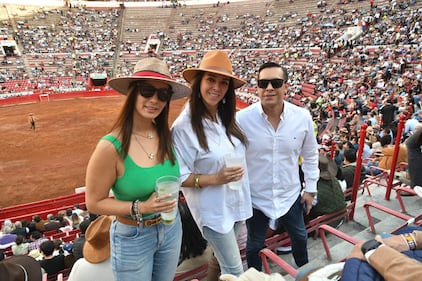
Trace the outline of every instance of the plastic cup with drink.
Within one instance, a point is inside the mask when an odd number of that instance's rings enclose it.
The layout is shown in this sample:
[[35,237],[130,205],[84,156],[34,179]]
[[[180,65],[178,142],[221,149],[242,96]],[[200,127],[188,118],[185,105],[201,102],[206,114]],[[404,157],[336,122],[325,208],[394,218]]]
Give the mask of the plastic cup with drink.
[[[224,156],[224,162],[226,167],[243,167],[243,165],[244,157],[233,153],[234,154],[228,154]],[[241,180],[230,182],[228,183],[229,187],[230,188],[234,190],[238,190],[242,188],[242,179],[239,179]]]
[[[178,199],[178,196],[181,183],[180,182],[179,178],[174,176],[165,176],[158,178],[156,181],[156,185],[155,189],[158,195],[159,196],[166,195],[170,194],[171,196],[165,199],[168,201],[175,199],[179,200]],[[171,212],[161,212],[161,216],[163,223],[168,224],[170,224],[174,222],[176,217],[178,208],[177,204]]]

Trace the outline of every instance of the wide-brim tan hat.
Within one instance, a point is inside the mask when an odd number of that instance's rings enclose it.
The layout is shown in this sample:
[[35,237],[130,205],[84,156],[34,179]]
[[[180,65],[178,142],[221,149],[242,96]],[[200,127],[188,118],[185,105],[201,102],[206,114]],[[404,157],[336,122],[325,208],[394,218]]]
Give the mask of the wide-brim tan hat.
[[179,99],[190,95],[191,91],[190,87],[174,80],[171,75],[168,67],[165,61],[152,57],[148,58],[142,59],[137,62],[134,68],[134,73],[131,75],[133,76],[125,77],[114,78],[109,81],[109,86],[123,95],[127,95],[129,90],[130,85],[133,81],[144,80],[155,80],[162,81],[170,85],[174,93],[171,98],[171,100]]
[[86,260],[91,263],[99,263],[104,261],[110,257],[110,236],[109,232],[112,221],[112,217],[103,215],[91,222],[85,234],[85,242],[83,248],[83,255]]
[[336,163],[325,154],[319,154],[319,162],[320,178],[327,180],[330,180],[336,178],[338,168],[337,167]]
[[213,50],[207,52],[204,56],[198,68],[190,68],[183,70],[182,74],[186,81],[190,83],[195,79],[199,72],[209,72],[225,76],[233,79],[234,87],[235,89],[243,86],[246,82],[233,74],[232,64],[231,63],[227,52],[218,50]]

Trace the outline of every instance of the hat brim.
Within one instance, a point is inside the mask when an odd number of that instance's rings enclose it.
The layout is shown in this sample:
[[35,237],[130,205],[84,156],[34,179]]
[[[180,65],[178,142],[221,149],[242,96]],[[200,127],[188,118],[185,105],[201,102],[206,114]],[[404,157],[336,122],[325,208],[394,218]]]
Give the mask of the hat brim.
[[85,259],[89,262],[94,264],[103,262],[104,261],[110,257],[110,245],[109,243],[105,245],[99,249],[94,247],[89,243],[85,242],[83,248],[83,255]]
[[233,75],[221,71],[210,69],[192,68],[188,68],[183,71],[182,74],[185,80],[191,83],[200,72],[208,72],[217,74],[228,77],[232,79],[233,79],[234,88],[236,89],[242,87],[247,82]]
[[13,256],[5,260],[6,263],[18,264],[22,266],[25,270],[28,276],[28,280],[35,281],[41,281],[42,279],[42,272],[41,267],[38,261],[37,261],[31,257],[27,256]]
[[128,77],[114,78],[108,81],[109,86],[118,92],[124,95],[128,94],[131,82],[140,80],[144,80],[146,81],[151,80],[155,80],[162,81],[171,86],[174,93],[171,98],[171,100],[174,100],[186,97],[186,96],[190,95],[191,91],[190,87],[183,84],[170,79],[168,79],[157,77],[152,78],[149,76],[137,76],[135,77]]

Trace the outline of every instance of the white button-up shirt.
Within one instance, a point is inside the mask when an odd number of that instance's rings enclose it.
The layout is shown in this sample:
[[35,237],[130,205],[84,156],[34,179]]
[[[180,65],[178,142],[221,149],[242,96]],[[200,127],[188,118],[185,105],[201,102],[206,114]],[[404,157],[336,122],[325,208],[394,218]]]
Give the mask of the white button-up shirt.
[[[190,174],[216,174],[224,167],[224,155],[232,153],[244,156],[245,152],[245,146],[236,138],[232,136],[232,144],[226,134],[225,128],[218,116],[218,124],[208,119],[202,119],[205,135],[208,142],[209,150],[208,152],[202,149],[191,125],[191,119],[189,106],[187,105],[172,125],[172,133],[176,154],[180,166],[181,182],[185,181]],[[229,232],[233,227],[235,222],[245,220],[252,216],[252,209],[248,177],[247,174],[246,163],[244,163],[245,171],[242,181],[242,188],[238,190],[234,190],[229,188],[228,184],[209,186],[204,186],[200,189],[193,187],[181,187],[193,217],[202,232],[204,225],[217,232],[225,234]]]
[[302,164],[307,192],[317,192],[316,184],[319,177],[318,158],[318,146],[315,135],[311,115],[307,110],[284,101],[284,109],[280,119],[280,123],[275,131],[263,110],[260,101],[238,112],[237,119],[246,135],[248,140],[246,158],[249,174],[250,187],[253,207],[259,209],[269,218],[276,219],[287,213],[301,192],[301,185],[299,175],[299,155],[303,159]]

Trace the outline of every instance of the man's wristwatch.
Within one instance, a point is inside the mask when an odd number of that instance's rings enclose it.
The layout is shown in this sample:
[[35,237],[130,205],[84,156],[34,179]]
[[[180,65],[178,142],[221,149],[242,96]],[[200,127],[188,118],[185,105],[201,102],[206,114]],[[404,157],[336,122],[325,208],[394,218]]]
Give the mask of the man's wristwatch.
[[362,243],[361,250],[364,255],[368,252],[368,251],[377,249],[382,243],[374,239],[366,241],[363,245]]
[[375,251],[377,249],[382,246],[384,246],[382,243],[374,239],[366,241],[361,247],[361,250],[365,257],[365,258],[369,264],[369,258]]

